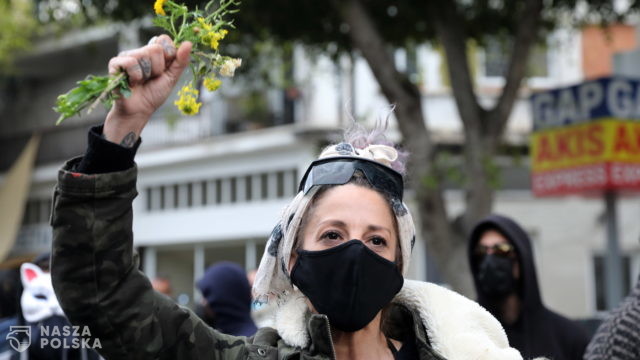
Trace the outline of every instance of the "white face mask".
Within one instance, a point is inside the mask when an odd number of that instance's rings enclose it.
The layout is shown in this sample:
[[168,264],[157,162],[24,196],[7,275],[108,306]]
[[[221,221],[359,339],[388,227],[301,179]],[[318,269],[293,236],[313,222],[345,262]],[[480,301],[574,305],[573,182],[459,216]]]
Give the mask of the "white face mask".
[[24,263],[20,270],[22,283],[24,289],[21,298],[21,305],[24,318],[27,322],[34,323],[56,315],[65,316],[61,308],[52,286],[51,275],[42,271],[37,265],[29,263]]

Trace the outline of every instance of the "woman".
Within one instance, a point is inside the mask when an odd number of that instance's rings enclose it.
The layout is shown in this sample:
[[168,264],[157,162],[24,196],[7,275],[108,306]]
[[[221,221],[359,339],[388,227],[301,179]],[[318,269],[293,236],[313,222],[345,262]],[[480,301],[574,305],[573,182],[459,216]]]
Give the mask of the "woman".
[[109,65],[110,73],[122,68],[128,73],[133,92],[131,98],[118,100],[107,116],[104,126],[92,129],[86,156],[68,162],[60,172],[54,199],[53,229],[54,237],[52,271],[55,290],[68,317],[74,324],[89,326],[92,337],[100,339],[102,355],[110,359],[300,359],[522,359],[510,346],[499,323],[481,307],[461,296],[437,286],[402,279],[408,268],[414,237],[414,225],[402,198],[402,175],[389,166],[400,167],[395,149],[385,145],[343,143],[327,148],[309,168],[300,185],[300,191],[287,208],[271,235],[257,275],[254,291],[264,301],[277,303],[275,328],[262,328],[251,338],[225,335],[209,328],[191,312],[154,293],[147,278],[139,271],[132,245],[132,202],[135,196],[136,169],[133,160],[140,133],[151,115],[167,97],[189,60],[190,43],[184,43],[176,50],[168,37],[163,35],[152,44],[114,58]]

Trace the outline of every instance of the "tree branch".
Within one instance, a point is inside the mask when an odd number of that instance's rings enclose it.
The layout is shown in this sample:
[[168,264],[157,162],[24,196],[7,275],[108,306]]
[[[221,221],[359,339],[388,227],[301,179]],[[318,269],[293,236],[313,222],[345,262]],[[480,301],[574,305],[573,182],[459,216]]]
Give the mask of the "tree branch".
[[407,146],[412,152],[413,162],[429,168],[431,163],[429,157],[433,150],[427,127],[424,120],[420,93],[416,86],[410,82],[407,76],[397,71],[392,55],[367,12],[363,7],[359,0],[350,0],[344,1],[334,0],[334,4],[339,9],[344,20],[350,27],[350,35],[354,45],[359,49],[362,55],[369,65],[382,91],[389,103],[396,105],[395,111],[399,126]]
[[514,37],[513,46],[509,61],[508,69],[505,75],[505,83],[500,96],[494,108],[489,111],[489,134],[496,141],[502,135],[520,88],[522,80],[526,74],[529,57],[532,46],[535,42],[538,35],[538,31],[540,26],[543,4],[543,0],[527,0],[520,16],[518,26]]
[[473,81],[467,57],[467,38],[464,32],[464,25],[456,7],[456,1],[446,1],[430,0],[428,4],[428,17],[433,22],[437,36],[445,50],[451,86],[459,114],[464,127],[465,137],[463,148],[465,165],[464,170],[467,180],[465,187],[465,210],[461,217],[457,231],[459,233],[454,238],[462,242],[466,234],[479,219],[490,212],[493,201],[493,190],[490,183],[488,169],[486,165],[487,161],[493,154],[495,147],[489,144],[493,143],[487,138],[487,124],[486,120],[487,112],[478,103],[473,86]]
[[350,35],[355,47],[359,49],[363,56],[370,65],[373,72],[385,96],[391,103],[395,103],[401,99],[407,98],[414,102],[413,106],[421,106],[419,100],[420,94],[417,88],[411,84],[405,75],[400,73],[396,69],[395,64],[392,56],[373,22],[359,0],[351,0],[343,1],[335,0],[334,2],[341,11],[342,16],[345,21],[350,27]]
[[463,123],[466,133],[474,132],[479,133],[481,124],[474,120],[479,119],[483,110],[477,101],[473,85],[473,81],[468,62],[466,37],[463,30],[464,26],[457,12],[455,1],[429,0],[428,5],[428,18],[433,22],[437,36],[445,50],[448,72],[452,90],[459,114]]

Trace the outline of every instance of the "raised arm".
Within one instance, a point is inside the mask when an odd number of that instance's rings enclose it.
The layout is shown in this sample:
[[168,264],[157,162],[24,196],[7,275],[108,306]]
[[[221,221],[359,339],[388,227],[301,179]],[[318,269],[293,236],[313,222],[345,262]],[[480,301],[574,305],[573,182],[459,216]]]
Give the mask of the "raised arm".
[[104,135],[107,140],[125,146],[131,147],[139,137],[142,130],[156,109],[162,105],[169,95],[179,79],[184,69],[189,63],[191,47],[191,42],[182,43],[177,50],[168,35],[160,35],[151,44],[138,49],[123,52],[109,61],[109,73],[114,74],[120,71],[126,71],[132,92],[131,96],[126,99],[122,98],[116,101],[113,107],[108,114],[104,126]]
[[128,99],[119,99],[109,113],[103,128],[95,128],[90,135],[90,144],[86,156],[69,161],[60,171],[54,198],[54,207],[51,223],[53,227],[53,242],[51,272],[55,292],[66,315],[73,325],[88,326],[92,338],[99,339],[101,348],[97,350],[108,359],[244,359],[246,339],[224,335],[211,329],[189,310],[180,307],[168,298],[155,292],[144,274],[138,270],[138,258],[133,249],[132,218],[132,202],[137,194],[136,183],[137,168],[132,162],[134,150],[127,153],[127,148],[136,143],[140,133],[155,109],[165,101],[187,63],[191,44],[185,43],[176,51],[168,37],[162,36],[154,44],[120,55],[110,61],[110,72],[120,68],[125,69],[131,81],[133,95]]

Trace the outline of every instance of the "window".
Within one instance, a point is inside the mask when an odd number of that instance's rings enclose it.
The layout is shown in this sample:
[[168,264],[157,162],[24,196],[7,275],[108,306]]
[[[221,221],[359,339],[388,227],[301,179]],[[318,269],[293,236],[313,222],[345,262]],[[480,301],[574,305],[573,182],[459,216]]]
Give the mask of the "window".
[[147,210],[153,209],[152,196],[152,192],[153,188],[149,187],[151,188],[147,188],[145,192],[146,194],[146,206]]
[[265,173],[260,174],[261,194],[261,199],[264,200],[268,199],[268,194],[269,184],[268,186],[269,180],[269,174]]
[[252,194],[253,186],[253,180],[252,182],[253,177],[251,175],[247,175],[244,180],[245,184],[245,200],[248,201],[252,201],[253,197],[253,192]]
[[[146,199],[146,210],[151,211],[157,211],[167,209],[174,209],[191,208],[201,206],[210,206],[222,204],[243,203],[263,200],[289,198],[297,194],[297,168],[280,170],[266,173],[247,174],[222,178],[209,179],[187,182],[152,186],[145,189]],[[25,212],[25,222],[30,222],[37,218],[49,213],[50,201],[44,213],[40,204],[32,203]]]
[[485,50],[484,67],[484,73],[486,77],[503,77],[507,69],[508,64],[508,60],[505,47],[506,46],[498,41],[488,41],[484,49]]
[[[597,311],[604,311],[608,310],[606,306],[606,290],[605,255],[595,255],[593,256],[595,287],[594,285],[595,293],[595,303]],[[621,255],[622,275],[622,284],[624,297],[631,292],[631,281],[632,279],[631,274],[632,270],[631,265],[631,256],[627,254]]]
[[284,171],[280,171],[276,173],[277,194],[277,197],[280,198],[284,197],[285,189],[285,173]]
[[223,193],[222,184],[222,179],[216,179],[215,182],[215,195],[216,193],[215,200],[215,204],[221,204],[222,202],[222,191]]
[[292,191],[290,196],[294,196],[297,194],[298,190],[299,183],[298,174],[298,170],[296,169],[292,169],[290,172],[291,179],[292,183],[291,191]]
[[194,201],[193,197],[194,189],[194,184],[192,183],[188,183],[187,186],[187,207],[189,207],[190,208],[194,206]]
[[203,185],[201,181],[195,181],[197,182],[192,182],[188,184],[189,194],[189,207],[198,207],[203,205],[203,198],[202,193],[203,189]]
[[215,205],[217,202],[217,185],[215,180],[211,180],[213,181],[207,181],[206,184],[206,189],[207,187],[206,194],[207,194],[206,199],[206,205]]
[[52,204],[52,200],[47,198],[48,199],[32,199],[28,200],[25,206],[23,217],[23,225],[27,225],[44,224],[48,223],[51,212]]
[[220,197],[221,195],[221,203],[226,204],[231,203],[232,199],[232,182],[230,178],[226,178],[226,179],[221,180]]
[[239,197],[238,194],[237,178],[233,177],[229,179],[230,181],[229,193],[230,197],[230,201],[231,203],[235,203],[237,202]]
[[182,184],[176,185],[177,191],[176,195],[176,199],[177,207],[180,208],[184,208],[191,207],[191,204],[189,204],[190,200],[189,187],[189,183],[185,184]]
[[180,193],[179,185],[178,184],[174,184],[172,187],[173,199],[172,206],[173,208],[177,208],[179,207]]
[[201,184],[201,203],[204,207],[205,206],[208,204],[208,185],[207,181],[202,181]]
[[[484,48],[484,77],[503,77],[506,73],[509,62],[509,57],[511,53],[511,45],[497,40],[488,40]],[[548,77],[548,57],[546,45],[540,44],[532,46],[526,76],[529,77]]]

